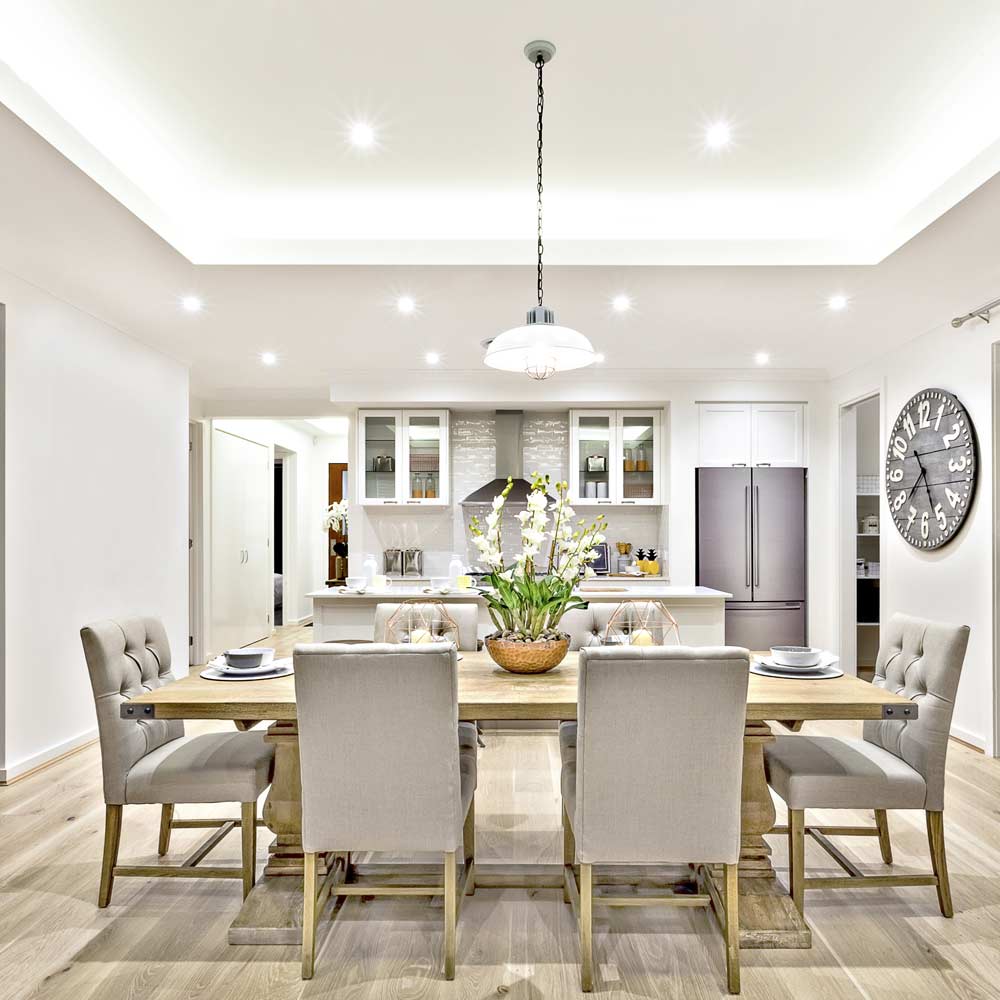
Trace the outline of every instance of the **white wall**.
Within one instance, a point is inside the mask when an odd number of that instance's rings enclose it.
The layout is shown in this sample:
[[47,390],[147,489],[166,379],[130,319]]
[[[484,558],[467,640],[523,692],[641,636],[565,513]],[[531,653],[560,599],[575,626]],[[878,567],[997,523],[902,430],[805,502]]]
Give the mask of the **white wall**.
[[188,370],[107,325],[1,270],[0,301],[6,304],[5,396],[5,645],[4,734],[0,778],[7,780],[95,736],[95,711],[79,636],[79,628],[96,619],[148,613],[164,619],[178,674],[187,671]]
[[907,544],[895,530],[883,495],[880,505],[881,535],[881,613],[883,622],[898,611],[938,620],[971,625],[972,631],[954,716],[953,734],[993,752],[993,586],[992,577],[993,529],[991,344],[998,336],[992,328],[975,322],[956,332],[945,323],[899,349],[831,382],[829,454],[836,454],[836,416],[839,406],[872,391],[882,391],[881,449],[900,409],[915,392],[928,387],[940,387],[955,393],[967,408],[978,432],[981,470],[976,496],[966,525],[954,541],[934,552],[918,551]]

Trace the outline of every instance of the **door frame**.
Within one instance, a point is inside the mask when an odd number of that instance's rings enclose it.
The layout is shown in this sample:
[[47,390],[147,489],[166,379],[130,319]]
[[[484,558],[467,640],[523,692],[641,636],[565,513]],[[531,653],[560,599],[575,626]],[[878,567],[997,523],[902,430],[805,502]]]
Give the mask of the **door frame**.
[[205,613],[205,507],[205,480],[204,473],[205,447],[204,424],[199,421],[189,421],[189,505],[188,512],[189,612],[189,666],[205,663],[206,656]]
[[[877,398],[879,402],[878,424],[880,453],[884,445],[884,386],[875,386],[838,404],[837,432],[838,436],[837,493],[837,575],[839,583],[836,617],[840,646],[840,666],[845,672],[857,676],[857,575],[856,571],[857,531],[857,430],[856,407],[868,399]],[[879,587],[880,603],[879,621],[884,619],[881,601],[882,591]],[[885,555],[880,544],[880,559],[884,565]]]
[[991,413],[992,515],[993,520],[992,541],[993,556],[992,589],[993,696],[993,723],[992,756],[1000,758],[1000,341],[994,341],[991,345],[991,375],[990,398]]

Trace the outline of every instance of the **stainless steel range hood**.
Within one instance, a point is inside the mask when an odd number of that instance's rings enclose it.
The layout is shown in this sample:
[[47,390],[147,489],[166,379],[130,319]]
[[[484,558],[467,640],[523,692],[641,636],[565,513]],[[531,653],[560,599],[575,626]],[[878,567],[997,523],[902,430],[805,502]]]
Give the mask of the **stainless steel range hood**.
[[523,410],[498,410],[495,414],[496,458],[495,466],[498,477],[474,491],[462,501],[462,506],[487,505],[506,488],[508,476],[515,481],[507,502],[508,506],[525,505],[531,488],[531,483],[524,478],[522,429],[523,423]]

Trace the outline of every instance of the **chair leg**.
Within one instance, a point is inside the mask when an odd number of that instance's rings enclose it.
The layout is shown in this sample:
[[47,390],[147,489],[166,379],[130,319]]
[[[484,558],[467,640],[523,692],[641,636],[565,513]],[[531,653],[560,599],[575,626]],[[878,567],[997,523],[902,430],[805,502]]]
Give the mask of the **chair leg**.
[[457,893],[457,868],[456,851],[444,853],[444,917],[445,923],[444,946],[444,971],[446,980],[455,980],[456,955],[457,913],[458,906]]
[[110,904],[114,880],[114,869],[117,863],[120,842],[123,813],[123,806],[119,804],[115,805],[108,804],[106,807],[104,844],[98,903],[99,908],[105,908]]
[[161,814],[158,844],[158,856],[162,857],[168,853],[171,834],[171,825],[175,808],[174,804],[168,804],[164,803],[161,808]]
[[878,832],[878,837],[881,854],[884,864],[889,865],[893,863],[892,851],[886,810],[881,810],[875,809],[875,821]]
[[243,882],[243,899],[248,896],[256,881],[256,858],[257,838],[256,815],[256,801],[241,803],[241,830],[242,852]]
[[942,915],[949,918],[954,915],[946,857],[942,811],[926,811],[926,818],[928,837],[933,871],[937,879],[937,892],[939,904]]
[[301,979],[306,980],[312,979],[314,971],[316,946],[317,900],[316,872],[317,866],[317,854],[309,852],[303,854],[304,861],[303,892],[302,955]]
[[789,845],[789,883],[790,894],[800,915],[804,915],[804,882],[805,874],[804,865],[805,843],[805,815],[804,810],[790,810],[788,811]]
[[593,876],[592,865],[580,863],[580,938],[581,960],[581,988],[583,992],[593,992],[593,940],[592,927],[593,905]]
[[475,877],[474,868],[475,846],[475,802],[473,798],[468,811],[463,828],[463,855],[467,873],[465,894],[470,896],[475,894]]
[[[575,862],[576,847],[575,842],[575,836],[564,805],[562,811],[563,845],[563,862],[564,866],[573,866]],[[570,903],[569,893],[564,882],[563,893],[563,899],[564,903]]]
[[739,994],[741,989],[740,978],[740,934],[739,913],[738,864],[726,864],[724,868],[725,872],[725,925],[726,947],[727,985],[729,994]]

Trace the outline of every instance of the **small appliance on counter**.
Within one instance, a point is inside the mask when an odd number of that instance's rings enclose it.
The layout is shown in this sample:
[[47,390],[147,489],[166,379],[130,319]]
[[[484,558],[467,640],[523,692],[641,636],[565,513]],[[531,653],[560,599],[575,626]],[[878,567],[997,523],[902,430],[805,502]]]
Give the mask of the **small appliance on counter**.
[[423,576],[423,550],[416,548],[408,548],[403,550],[402,576]]
[[402,550],[395,548],[389,548],[384,550],[383,555],[383,571],[386,576],[401,576],[403,572]]

